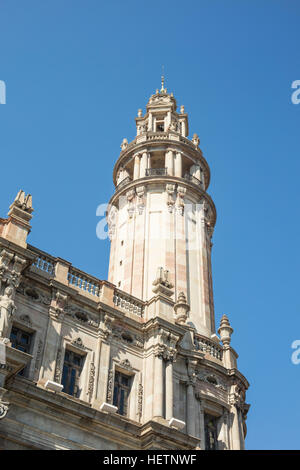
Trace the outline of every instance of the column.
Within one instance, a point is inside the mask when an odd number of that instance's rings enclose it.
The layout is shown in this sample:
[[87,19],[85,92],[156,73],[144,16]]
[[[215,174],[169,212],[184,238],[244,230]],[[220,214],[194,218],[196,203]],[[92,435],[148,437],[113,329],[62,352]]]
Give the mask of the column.
[[97,389],[96,397],[95,397],[97,405],[101,406],[102,403],[107,401],[107,394],[108,380],[110,360],[110,344],[102,341],[101,345],[98,376],[98,381],[96,385]]
[[182,156],[180,152],[176,152],[175,161],[175,170],[174,175],[181,178],[182,176]]
[[196,165],[194,176],[200,181],[201,181],[201,175],[200,166],[198,165]]
[[168,150],[165,155],[165,166],[167,169],[167,174],[171,176],[173,176],[174,170],[174,161],[173,152],[172,150]]
[[163,417],[163,359],[161,355],[156,355],[155,357],[154,380],[154,391],[153,416],[156,417]]
[[146,174],[145,173],[148,166],[148,156],[147,151],[144,151],[142,154],[141,160],[140,163],[140,178],[142,178],[146,176]]
[[199,399],[200,413],[200,442],[201,450],[205,450],[205,429],[204,412],[203,403],[202,399]]
[[152,113],[149,113],[148,126],[148,131],[153,131],[153,124]]
[[173,364],[172,359],[167,361],[166,368],[166,386],[165,390],[166,390],[165,396],[166,404],[166,419],[169,420],[173,417],[173,368]]
[[195,405],[194,388],[194,384],[190,381],[189,380],[187,387],[187,433],[190,435],[195,436]]
[[49,310],[49,315],[48,324],[45,342],[45,347],[39,377],[39,383],[43,385],[45,384],[47,380],[55,381],[60,383],[63,364],[63,352],[61,346],[61,333],[63,317],[64,317],[63,308],[66,301],[67,297],[57,292],[56,296],[51,302]]
[[218,449],[221,450],[228,450],[229,448],[228,435],[228,413],[226,409],[223,414],[219,419],[218,426]]
[[244,430],[243,429],[243,422],[241,409],[238,409],[239,424],[240,434],[240,449],[243,450],[245,449]]
[[135,180],[139,178],[140,176],[140,156],[138,155],[136,155],[134,159],[134,170],[133,179]]
[[233,418],[232,421],[231,432],[232,444],[231,449],[234,450],[240,450],[241,448],[240,435],[240,430],[239,415],[237,407],[233,404],[231,408],[231,413]]

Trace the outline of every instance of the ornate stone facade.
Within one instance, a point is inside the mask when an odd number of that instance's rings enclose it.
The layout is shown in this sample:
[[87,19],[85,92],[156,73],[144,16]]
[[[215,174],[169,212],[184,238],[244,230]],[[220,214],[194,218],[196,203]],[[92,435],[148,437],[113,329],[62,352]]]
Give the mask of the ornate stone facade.
[[[182,105],[178,114],[175,97],[167,92],[163,82],[161,90],[150,97],[145,115],[139,109],[136,121],[137,135],[133,142],[123,140],[113,176],[117,188],[110,202],[107,217],[111,242],[109,281],[100,280],[75,268],[68,262],[45,253],[27,243],[33,209],[31,196],[20,191],[10,208],[7,219],[0,220],[0,449],[204,449],[210,446],[220,449],[243,449],[246,432],[245,420],[249,407],[244,400],[248,382],[237,368],[237,355],[231,346],[232,328],[227,317],[223,315],[217,336],[215,329],[211,265],[211,239],[216,219],[216,211],[212,199],[207,193],[210,177],[209,167],[199,147],[200,141],[196,134],[188,140],[188,117]],[[118,381],[120,376],[124,383],[122,399],[126,404],[118,402]],[[74,377],[66,372],[72,356]],[[18,334],[28,347],[21,349]],[[74,379],[75,386],[69,392],[68,385]]]

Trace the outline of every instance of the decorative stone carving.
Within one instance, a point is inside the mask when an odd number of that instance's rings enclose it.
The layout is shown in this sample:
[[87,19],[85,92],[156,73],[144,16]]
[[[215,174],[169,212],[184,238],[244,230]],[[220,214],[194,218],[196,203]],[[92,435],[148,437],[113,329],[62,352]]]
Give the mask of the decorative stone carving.
[[88,394],[90,398],[90,400],[93,394],[94,389],[95,371],[95,366],[94,362],[91,362],[90,367],[89,379],[88,386]]
[[192,141],[195,147],[198,148],[199,144],[200,144],[200,140],[197,134],[195,133],[193,136]]
[[2,285],[11,287],[15,289],[19,286],[21,273],[24,268],[26,264],[26,260],[22,258],[7,250],[3,249],[0,254],[0,288],[2,291]]
[[25,324],[29,327],[33,326],[32,325],[32,323],[29,315],[28,315],[23,314],[18,317],[18,319],[19,321]]
[[112,399],[113,381],[113,371],[111,368],[108,373],[107,393],[107,403],[112,403]]
[[57,291],[54,296],[54,298],[52,301],[52,303],[50,311],[54,316],[56,318],[64,313],[64,309],[67,303],[67,300],[68,296],[63,294],[58,291]]
[[77,322],[91,326],[95,328],[99,327],[99,321],[91,317],[91,315],[81,308],[75,305],[67,305],[64,310],[67,315],[72,318],[76,322]]
[[177,212],[181,215],[183,215],[184,211],[184,199],[186,192],[186,188],[179,186],[178,185],[177,192]]
[[85,349],[85,347],[81,338],[79,337],[75,338],[77,339],[71,341],[71,344],[76,347],[80,349]]
[[108,212],[107,220],[108,226],[108,232],[110,240],[112,240],[115,234],[116,222],[117,213],[118,211],[116,207],[115,206],[111,206]]
[[13,315],[16,310],[15,304],[12,298],[13,296],[13,291],[12,287],[6,287],[4,291],[4,295],[0,296],[0,337],[7,338],[9,337],[11,327],[13,319]]
[[137,205],[138,211],[140,215],[143,213],[145,206],[145,200],[144,196],[145,192],[145,188],[144,186],[140,186],[136,188],[137,198],[138,198],[137,203]]
[[30,299],[30,301],[43,304],[48,306],[51,302],[51,296],[46,294],[35,286],[36,285],[26,283],[21,281],[19,285],[16,289],[17,293],[21,294]]
[[134,213],[134,206],[133,202],[135,194],[135,193],[134,189],[132,189],[128,191],[127,190],[126,195],[128,206],[127,210],[128,212],[129,218],[132,218]]
[[186,297],[184,293],[185,292],[180,292],[178,296],[178,299],[174,307],[175,315],[176,319],[175,320],[176,323],[181,324],[185,324],[188,317],[188,313],[190,309],[190,307],[187,303]]
[[9,402],[4,401],[3,397],[7,391],[6,389],[0,387],[0,419],[6,418],[5,417],[8,411],[9,407]]
[[119,365],[120,367],[129,371],[132,371],[133,369],[133,368],[129,360],[127,359],[125,359],[119,363]]
[[55,382],[60,383],[61,381],[61,375],[62,371],[61,367],[62,355],[62,350],[60,347],[57,352],[56,363],[55,369],[54,380]]
[[32,197],[30,194],[26,195],[25,196],[25,192],[22,190],[20,190],[17,195],[14,201],[10,207],[11,208],[15,206],[30,214],[33,212],[32,203]]
[[214,374],[210,372],[206,371],[202,371],[197,373],[197,379],[203,382],[206,382],[214,386],[219,389],[223,390],[224,391],[228,391],[228,387],[225,382],[218,377]]
[[175,201],[174,197],[175,191],[175,184],[167,184],[166,186],[167,198],[167,202],[168,210],[171,214],[172,213],[175,205]]
[[170,282],[169,277],[169,272],[168,270],[164,270],[162,266],[157,269],[157,274],[155,279],[152,283],[154,287],[152,289],[153,292],[157,294],[163,294],[169,297],[174,294],[173,293],[172,288],[174,287],[172,283]]
[[128,146],[128,140],[125,138],[124,138],[121,144],[121,150],[124,151]]
[[138,388],[138,405],[137,407],[138,411],[137,415],[138,413],[139,420],[140,420],[142,416],[143,406],[143,387],[142,383],[139,383]]

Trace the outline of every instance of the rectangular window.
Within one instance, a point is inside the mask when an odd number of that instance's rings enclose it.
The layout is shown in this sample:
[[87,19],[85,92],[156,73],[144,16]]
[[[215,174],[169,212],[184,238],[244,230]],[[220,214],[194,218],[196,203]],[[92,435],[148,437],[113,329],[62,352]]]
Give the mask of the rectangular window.
[[[12,344],[12,347],[21,351],[30,355],[32,344],[33,333],[28,332],[19,328],[13,325],[10,336],[10,340]],[[18,375],[25,376],[26,376],[27,368],[25,368],[20,371]]]
[[116,371],[115,376],[114,384],[113,405],[118,407],[118,413],[124,416],[128,415],[127,414],[128,406],[128,402],[131,385],[131,377],[128,376]]
[[81,391],[79,387],[79,383],[81,374],[83,367],[84,357],[81,355],[69,350],[66,350],[65,355],[63,369],[62,378],[63,392],[68,394],[77,398],[79,397]]

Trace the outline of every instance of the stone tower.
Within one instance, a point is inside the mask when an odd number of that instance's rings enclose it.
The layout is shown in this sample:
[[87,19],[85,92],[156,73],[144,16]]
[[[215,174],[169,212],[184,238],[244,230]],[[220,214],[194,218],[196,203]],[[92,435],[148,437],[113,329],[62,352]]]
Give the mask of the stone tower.
[[211,264],[211,238],[216,219],[216,211],[212,198],[206,193],[210,179],[209,167],[199,147],[199,138],[195,133],[191,141],[188,137],[188,117],[182,105],[178,114],[174,94],[168,94],[162,81],[162,88],[149,98],[144,117],[140,109],[136,118],[137,136],[130,145],[124,138],[120,156],[115,165],[113,177],[116,188],[116,192],[111,200],[111,208],[108,217],[112,242],[108,280],[128,293],[146,301],[153,297],[153,286],[158,268],[162,267],[168,274],[168,281],[175,289],[168,292],[175,302],[182,291],[185,295],[190,306],[189,323],[195,327],[198,332],[210,336],[215,333]]

